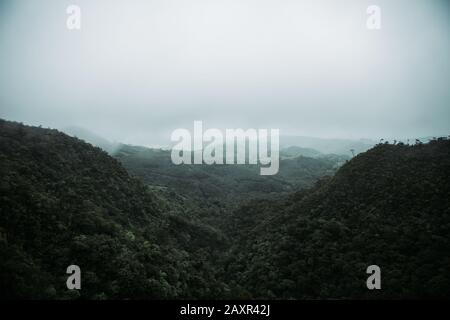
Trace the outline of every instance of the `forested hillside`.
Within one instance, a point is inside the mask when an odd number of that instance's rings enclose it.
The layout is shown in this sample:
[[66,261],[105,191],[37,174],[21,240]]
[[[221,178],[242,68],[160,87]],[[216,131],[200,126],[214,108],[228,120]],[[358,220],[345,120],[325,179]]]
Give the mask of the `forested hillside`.
[[277,199],[281,195],[312,187],[319,178],[334,174],[339,166],[345,161],[343,157],[334,155],[322,155],[318,158],[299,156],[281,160],[279,174],[272,176],[260,176],[258,165],[174,165],[171,161],[170,151],[127,145],[122,145],[114,155],[123,165],[131,175],[138,177],[160,197],[172,205],[168,209],[186,217],[191,220],[195,219],[213,226],[215,228],[221,230],[223,225],[227,225],[232,211],[243,203],[252,199],[268,198]]
[[317,158],[298,156],[287,159],[281,161],[279,173],[273,176],[260,176],[258,165],[175,165],[171,162],[170,151],[125,145],[122,145],[114,155],[130,173],[141,178],[147,185],[168,187],[180,193],[204,200],[223,200],[234,203],[239,200],[263,196],[273,193],[277,194],[285,192],[289,192],[310,187],[321,177],[328,175],[333,175],[338,164],[343,161],[342,157],[338,159],[330,155]]
[[[165,214],[166,203],[162,202],[139,181],[129,176],[119,162],[99,149],[57,131],[26,126],[1,120],[0,128],[0,296],[4,298],[72,298],[80,295],[85,298],[160,298],[205,297],[218,296],[222,287],[215,279],[216,268],[207,264],[224,244],[219,234],[207,226],[190,223],[181,217]],[[72,264],[80,265],[83,273],[83,286],[81,291],[69,291],[66,287],[66,268]]]
[[[257,297],[299,298],[417,298],[446,297],[450,296],[450,141],[441,139],[413,146],[383,144],[359,155],[343,166],[333,178],[319,182],[311,191],[293,194],[277,201],[253,201],[236,211],[227,231],[237,239],[229,256],[227,271],[234,281],[242,287],[241,295]],[[382,273],[382,290],[368,291],[365,285],[366,267],[375,264],[381,267]]]
[[[407,298],[449,297],[450,292],[450,186],[450,140],[441,139],[413,146],[381,144],[345,163],[334,175],[336,159],[316,159],[304,157],[283,160],[279,175],[262,181],[256,169],[236,166],[172,166],[165,151],[126,146],[113,158],[100,149],[54,130],[38,128],[0,120],[0,298],[84,298],[91,299],[136,298]],[[366,267],[373,264],[380,265],[382,272],[382,290],[369,291],[366,287]],[[82,289],[71,291],[66,288],[66,267],[72,264],[80,265],[82,272]]]

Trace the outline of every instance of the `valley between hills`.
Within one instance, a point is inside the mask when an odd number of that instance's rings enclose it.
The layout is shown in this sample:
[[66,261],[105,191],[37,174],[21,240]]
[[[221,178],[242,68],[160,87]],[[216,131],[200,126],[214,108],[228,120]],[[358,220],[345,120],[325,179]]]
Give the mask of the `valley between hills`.
[[[169,151],[121,144],[108,152],[87,142],[54,129],[44,129],[0,119],[0,297],[10,299],[256,299],[368,299],[445,298],[450,294],[450,156],[450,140],[443,138],[432,139],[426,143],[380,143],[354,156],[322,153],[312,148],[288,147],[282,150],[279,174],[272,176],[259,176],[257,166],[176,166],[171,163]],[[82,290],[67,290],[65,269],[72,264],[79,265],[82,271]],[[375,264],[382,269],[382,290],[368,290],[366,268]]]

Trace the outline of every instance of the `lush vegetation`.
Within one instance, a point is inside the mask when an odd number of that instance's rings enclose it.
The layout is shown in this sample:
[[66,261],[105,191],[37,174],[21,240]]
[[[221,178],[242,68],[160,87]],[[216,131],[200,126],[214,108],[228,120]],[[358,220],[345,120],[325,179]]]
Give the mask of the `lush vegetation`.
[[[384,144],[359,155],[343,166],[334,177],[321,181],[311,190],[290,195],[276,201],[253,201],[237,210],[229,226],[229,233],[238,238],[232,248],[226,270],[243,289],[243,294],[254,297],[301,298],[419,298],[448,297],[450,293],[450,141],[441,139],[425,145],[419,144],[413,146]],[[380,266],[382,271],[382,290],[368,291],[365,285],[366,267],[373,264]]]
[[146,148],[136,146],[122,145],[114,155],[123,165],[131,175],[138,177],[156,194],[170,204],[166,209],[187,217],[191,220],[196,218],[220,230],[222,225],[226,224],[232,211],[239,206],[241,202],[251,199],[268,198],[276,199],[280,195],[311,187],[321,177],[333,174],[345,158],[334,155],[322,155],[317,159],[301,156],[281,161],[279,174],[272,176],[260,176],[258,165],[175,165],[171,162],[170,151]]
[[[164,213],[165,204],[137,179],[131,178],[119,162],[99,149],[54,130],[48,130],[0,121],[0,170],[2,179],[0,185],[0,295],[4,298],[71,298],[80,295],[85,298],[154,298],[205,297],[222,296],[220,290],[224,287],[214,278],[218,270],[209,266],[225,243],[211,227],[192,223],[182,217]],[[65,282],[67,277],[66,268],[72,264],[80,265],[83,273],[83,286],[81,291],[68,291]]]
[[[338,156],[297,157],[299,150],[290,149],[287,158],[282,161],[279,176],[261,177],[254,166],[172,166],[168,152],[123,145],[114,158],[98,148],[54,130],[26,126],[0,120],[0,298],[85,298],[89,299],[132,298],[393,298],[448,297],[450,290],[450,186],[450,141],[442,139],[412,146],[381,144],[347,162],[334,174],[344,159]],[[382,290],[368,291],[365,285],[367,265],[378,264],[382,271]],[[66,267],[75,263],[82,268],[82,291],[66,289]]]
[[258,165],[193,165],[189,166],[172,164],[169,151],[124,145],[114,155],[130,173],[141,178],[148,185],[169,187],[176,192],[205,200],[233,200],[276,193],[288,192],[312,186],[317,179],[323,176],[334,174],[338,160],[322,157],[317,159],[301,156],[281,161],[279,174],[272,176],[260,176]]

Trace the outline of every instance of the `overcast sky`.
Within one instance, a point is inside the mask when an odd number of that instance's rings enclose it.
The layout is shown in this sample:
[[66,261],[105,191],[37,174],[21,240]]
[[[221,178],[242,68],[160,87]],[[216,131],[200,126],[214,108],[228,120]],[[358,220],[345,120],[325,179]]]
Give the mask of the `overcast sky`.
[[[308,0],[148,0],[144,1],[84,0],[10,0],[0,0],[0,117],[46,127],[81,126],[112,140],[145,145],[155,145],[168,140],[173,129],[181,127],[192,129],[194,120],[203,120],[205,127],[228,128],[279,128],[282,135],[295,134],[308,136],[349,138],[414,137],[450,134],[450,1],[430,0]],[[66,26],[66,7],[76,3],[81,9],[81,31],[68,30]],[[381,30],[368,30],[366,9],[373,3],[381,8]]]

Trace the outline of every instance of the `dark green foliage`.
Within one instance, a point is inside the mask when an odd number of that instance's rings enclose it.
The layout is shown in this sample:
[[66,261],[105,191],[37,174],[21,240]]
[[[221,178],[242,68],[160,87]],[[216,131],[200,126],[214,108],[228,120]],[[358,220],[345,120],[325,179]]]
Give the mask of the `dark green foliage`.
[[[228,232],[241,240],[235,243],[228,262],[227,272],[253,297],[301,298],[417,298],[448,297],[450,293],[450,141],[440,140],[417,146],[395,145],[379,145],[344,165],[333,178],[319,183],[310,192],[301,192],[276,201],[252,202],[236,211]],[[380,265],[382,272],[382,290],[369,291],[365,286],[366,267],[373,264]]]
[[[0,120],[0,298],[99,299],[130,298],[138,299],[161,298],[413,298],[448,297],[450,293],[450,186],[450,141],[442,139],[414,146],[383,144],[357,156],[342,166],[334,176],[330,177],[343,159],[338,156],[328,156],[315,159],[304,157],[282,160],[279,176],[261,177],[256,166],[172,166],[168,152],[123,145],[115,160],[98,148],[54,130],[36,128]],[[66,268],[73,263],[82,268],[82,291],[71,291],[66,288]],[[380,265],[382,272],[382,290],[369,291],[366,287],[366,267],[373,264]],[[122,165],[143,182],[129,175]]]
[[317,159],[302,156],[281,161],[279,173],[273,176],[261,176],[257,165],[175,165],[171,162],[170,151],[152,149],[127,145],[123,145],[118,150],[115,156],[131,174],[140,178],[167,202],[171,204],[171,209],[178,207],[177,213],[186,214],[189,219],[195,218],[219,228],[227,224],[231,210],[239,206],[241,202],[256,198],[276,198],[283,194],[310,187],[321,177],[334,174],[341,159],[329,158],[325,157]]
[[115,155],[128,171],[141,178],[146,184],[168,187],[181,194],[204,200],[217,200],[225,202],[234,202],[251,197],[256,197],[270,193],[282,193],[312,186],[318,178],[335,172],[336,160],[327,158],[315,159],[301,156],[293,159],[281,160],[279,174],[272,176],[260,176],[258,165],[177,165],[172,164],[169,151],[122,145]]
[[[216,284],[215,272],[207,263],[201,264],[199,259],[213,259],[216,248],[223,246],[223,239],[211,228],[166,213],[160,200],[136,179],[131,178],[118,162],[99,149],[54,130],[39,129],[1,120],[0,125],[0,237],[0,296],[4,298],[74,298],[74,293],[66,289],[66,269],[71,263],[82,267],[83,275],[81,298],[143,298],[210,297],[220,294],[209,289]],[[197,283],[198,278],[204,279],[203,283]]]

